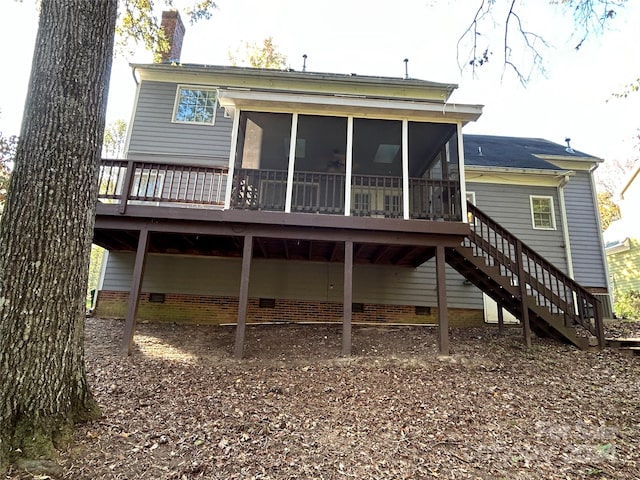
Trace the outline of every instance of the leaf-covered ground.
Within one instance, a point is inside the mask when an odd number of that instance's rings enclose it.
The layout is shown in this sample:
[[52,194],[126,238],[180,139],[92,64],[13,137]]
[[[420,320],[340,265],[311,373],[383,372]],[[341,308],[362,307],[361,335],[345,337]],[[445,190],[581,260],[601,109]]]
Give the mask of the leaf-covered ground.
[[[436,331],[428,327],[353,327],[353,358],[339,358],[341,341],[339,325],[298,325],[252,326],[247,329],[246,358],[240,362],[231,358],[235,331],[230,327],[147,324],[138,326],[135,353],[127,359],[118,354],[123,322],[100,319],[87,319],[87,368],[91,386],[104,414],[101,419],[77,428],[74,445],[60,457],[65,479],[423,479],[638,479],[640,468],[640,357],[624,357],[618,351],[586,352],[548,340],[535,339],[533,348],[525,351],[517,329],[499,338],[492,329],[451,330],[452,357],[437,359]],[[637,323],[610,327],[617,336],[640,335]]]

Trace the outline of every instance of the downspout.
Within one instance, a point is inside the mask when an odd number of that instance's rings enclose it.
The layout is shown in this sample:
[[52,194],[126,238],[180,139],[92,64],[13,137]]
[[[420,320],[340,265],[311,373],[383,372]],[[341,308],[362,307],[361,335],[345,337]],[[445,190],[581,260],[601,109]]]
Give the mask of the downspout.
[[134,104],[131,113],[126,135],[125,142],[122,153],[124,158],[128,158],[129,149],[135,117],[137,109],[141,87],[141,82],[139,82],[136,73],[136,67],[133,67],[132,74],[136,87],[135,95],[134,100]]
[[571,279],[575,280],[574,273],[569,231],[568,224],[568,220],[566,212],[566,205],[565,201],[564,188],[569,181],[569,178],[570,172],[563,174],[558,186],[558,192],[562,223],[562,229],[565,246],[568,275]]

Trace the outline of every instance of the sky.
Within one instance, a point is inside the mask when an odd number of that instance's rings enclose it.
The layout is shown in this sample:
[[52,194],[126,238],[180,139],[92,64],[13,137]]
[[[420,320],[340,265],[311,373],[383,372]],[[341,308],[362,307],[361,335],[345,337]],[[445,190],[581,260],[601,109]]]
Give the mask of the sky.
[[[187,29],[182,52],[183,63],[228,65],[228,51],[238,48],[242,42],[259,42],[271,35],[280,52],[287,56],[290,68],[301,70],[303,53],[307,55],[307,71],[400,77],[405,75],[404,59],[408,58],[409,77],[460,85],[449,101],[484,105],[483,117],[463,129],[467,133],[545,138],[563,145],[565,137],[570,137],[572,147],[607,160],[635,158],[640,150],[636,138],[640,124],[640,92],[622,100],[612,96],[640,75],[640,2],[631,1],[615,18],[604,35],[591,35],[578,51],[574,48],[578,41],[571,17],[546,2],[525,2],[520,14],[528,29],[541,34],[551,45],[544,53],[546,76],[535,70],[532,78],[524,88],[511,72],[503,70],[501,43],[492,44],[490,62],[479,69],[475,78],[469,70],[460,71],[457,55],[457,41],[473,17],[478,0],[404,0],[400,2],[372,2],[364,0],[325,0],[321,2],[305,2],[297,0],[217,0],[218,7],[211,20],[192,25],[185,21]],[[0,93],[0,132],[7,135],[19,133],[37,27],[37,12],[34,0],[19,1],[0,0],[0,15],[5,26],[0,31],[4,65]],[[144,63],[151,61],[151,54],[139,48],[132,54],[115,57],[111,80],[107,121],[118,119],[130,120],[135,88],[129,62]],[[528,72],[525,57],[521,57],[514,40],[514,59]],[[502,35],[493,29],[491,21],[480,30],[485,35]],[[502,16],[496,11],[495,21]]]

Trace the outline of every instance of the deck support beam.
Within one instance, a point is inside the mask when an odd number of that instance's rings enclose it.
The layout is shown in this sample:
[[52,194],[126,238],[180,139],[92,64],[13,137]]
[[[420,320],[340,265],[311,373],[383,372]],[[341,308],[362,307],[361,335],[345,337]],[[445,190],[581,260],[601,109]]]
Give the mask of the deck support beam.
[[524,272],[523,257],[522,244],[520,240],[516,240],[516,254],[519,290],[521,305],[521,318],[523,329],[523,335],[526,347],[530,349],[532,345],[531,332],[527,300],[526,283],[524,277]]
[[447,304],[446,289],[445,258],[445,251],[443,246],[436,246],[436,268],[437,290],[438,318],[438,327],[439,355],[448,356],[450,352],[449,337],[448,312]]
[[344,280],[344,293],[342,347],[342,356],[346,357],[351,355],[351,351],[352,341],[351,337],[352,319],[352,308],[353,260],[353,241],[345,241]]
[[247,310],[250,275],[250,270],[252,257],[253,235],[245,235],[244,240],[242,263],[242,267],[238,308],[238,317],[237,322],[234,355],[237,360],[243,357]]
[[135,332],[137,311],[139,303],[139,299],[146,261],[146,256],[149,240],[149,231],[145,228],[141,228],[139,235],[138,242],[131,285],[128,302],[121,352],[124,355],[130,355],[132,350],[133,338]]

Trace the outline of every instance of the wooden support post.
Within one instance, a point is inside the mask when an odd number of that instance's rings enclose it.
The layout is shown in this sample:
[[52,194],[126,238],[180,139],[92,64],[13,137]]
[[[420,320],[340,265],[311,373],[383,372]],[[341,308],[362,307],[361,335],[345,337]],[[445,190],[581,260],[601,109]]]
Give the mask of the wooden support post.
[[606,345],[605,334],[604,330],[603,311],[602,303],[599,299],[595,299],[594,310],[594,317],[595,327],[598,343],[598,348],[603,349]]
[[149,239],[149,232],[145,227],[140,230],[134,266],[126,316],[125,327],[121,349],[122,354],[127,355],[131,354],[136,324],[136,319],[142,282],[143,278]]
[[436,246],[436,266],[437,288],[438,320],[439,350],[440,355],[448,356],[450,352],[448,318],[448,312],[446,292],[445,257],[444,246]]
[[234,355],[237,360],[243,358],[244,343],[246,324],[250,271],[252,256],[252,251],[253,239],[252,235],[246,235],[244,239],[244,244],[242,262],[242,268],[239,297],[238,314]]
[[520,240],[516,240],[516,257],[519,289],[521,304],[521,318],[523,329],[523,334],[526,347],[530,348],[532,344],[531,337],[531,333],[527,300],[526,284],[525,279],[525,274],[522,256],[522,244]]
[[498,336],[502,336],[504,332],[504,315],[502,303],[498,302],[497,303],[497,307],[498,329]]
[[128,198],[131,192],[132,182],[133,184],[135,165],[132,159],[127,162],[127,167],[120,197],[120,202],[119,213],[122,214],[126,213],[126,210],[128,202]]
[[352,306],[353,260],[353,241],[345,241],[345,248],[344,273],[344,289],[343,324],[342,347],[342,356],[350,356],[352,343],[351,335],[352,319]]

